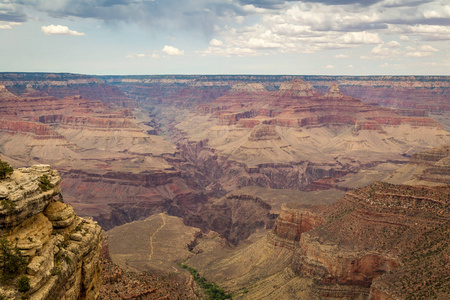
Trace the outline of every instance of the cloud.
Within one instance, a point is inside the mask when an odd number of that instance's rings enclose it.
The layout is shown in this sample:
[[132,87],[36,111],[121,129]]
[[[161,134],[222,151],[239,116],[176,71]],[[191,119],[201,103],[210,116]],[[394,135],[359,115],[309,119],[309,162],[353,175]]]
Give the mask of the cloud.
[[236,0],[227,1],[215,0],[116,0],[109,1],[105,0],[91,0],[87,1],[73,0],[12,0],[15,2],[14,7],[19,8],[23,7],[42,12],[57,18],[74,17],[101,20],[107,24],[128,23],[133,23],[152,30],[164,30],[168,33],[175,29],[180,30],[201,32],[208,36],[212,35],[215,25],[219,23],[223,20],[228,20],[238,16],[245,16],[251,13],[244,10],[244,7]]
[[422,45],[417,48],[409,47],[406,48],[409,52],[406,53],[406,56],[409,57],[417,57],[415,58],[428,57],[433,56],[435,52],[438,52],[438,49],[435,48],[430,45]]
[[405,42],[409,41],[409,37],[405,35],[401,35],[403,36],[400,36],[400,40],[404,42]]
[[434,25],[425,25],[421,24],[419,25],[395,25],[390,27],[390,33],[398,33],[411,36],[415,36],[420,37],[425,41],[433,41],[446,40],[450,40],[450,26]]
[[338,54],[333,57],[337,58],[348,58],[349,56],[345,54]]
[[220,48],[210,47],[206,50],[198,52],[203,55],[201,56],[209,55],[213,55],[229,57],[235,56],[242,57],[256,56],[261,55],[261,53],[254,50],[254,49],[239,47],[234,47]]
[[369,56],[362,56],[359,58],[366,59],[391,59],[399,56],[402,55],[402,51],[398,48],[398,42],[390,42],[383,44],[379,44],[370,51]]
[[[0,4],[0,21],[2,14],[16,16],[22,22],[26,20],[25,9],[46,14],[55,18],[73,17],[94,19],[103,21],[107,24],[136,24],[158,34],[173,35],[181,31],[204,41],[210,41],[209,48],[198,52],[204,55],[264,55],[276,53],[315,53],[321,51],[362,47],[366,45],[376,45],[383,44],[382,36],[404,42],[409,40],[435,41],[450,40],[450,6],[443,0],[306,0],[302,1],[286,0],[113,0],[91,0],[87,1],[71,0],[11,0],[12,4]],[[377,56],[382,58],[381,51],[395,53],[393,46],[384,45]]]
[[223,42],[219,40],[215,39],[213,39],[208,43],[213,47],[221,47],[223,44]]
[[141,54],[129,54],[124,57],[129,58],[144,58],[146,57],[156,59],[156,58],[160,58],[161,56],[158,54],[157,53],[147,54],[139,53]]
[[24,22],[28,20],[27,16],[22,7],[13,3],[7,3],[10,1],[1,1],[0,4],[0,21],[11,22]]
[[397,48],[401,47],[401,44],[399,42],[395,41],[391,41],[386,43],[386,47],[391,48]]
[[8,30],[13,28],[13,26],[18,26],[22,24],[23,23],[17,22],[6,22],[0,21],[0,29],[8,29]]
[[165,45],[162,50],[162,52],[163,52],[170,56],[180,56],[184,55],[184,51],[182,50],[180,50],[172,46]]
[[329,69],[333,69],[336,68],[332,65],[327,65],[326,68]]
[[47,35],[66,35],[77,36],[81,36],[85,35],[85,33],[81,33],[73,30],[70,30],[67,26],[59,25],[49,25],[47,26],[42,26],[41,29],[42,32]]

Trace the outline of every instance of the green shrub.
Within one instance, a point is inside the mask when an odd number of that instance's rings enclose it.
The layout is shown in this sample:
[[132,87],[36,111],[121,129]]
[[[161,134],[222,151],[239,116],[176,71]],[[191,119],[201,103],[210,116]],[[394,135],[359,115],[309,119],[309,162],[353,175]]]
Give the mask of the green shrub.
[[3,207],[8,209],[8,211],[13,211],[15,209],[16,205],[15,203],[8,199],[3,199],[2,198],[1,203]]
[[51,190],[49,189],[53,188],[53,184],[51,184],[50,179],[49,181],[48,175],[44,174],[40,177],[39,182],[39,186],[41,190],[45,192],[46,191]]
[[27,263],[25,259],[20,252],[18,248],[14,247],[7,241],[6,237],[3,236],[0,240],[0,259],[1,275],[2,281],[7,281],[15,277],[24,271]]
[[4,162],[0,160],[0,179],[5,179],[9,174],[13,173],[13,168],[6,162]]
[[198,285],[205,291],[208,296],[208,299],[213,300],[221,300],[232,299],[232,295],[227,293],[221,288],[214,283],[208,282],[205,278],[200,276],[199,272],[193,268],[186,265],[187,264],[182,264],[181,267],[187,269],[191,274]]
[[24,275],[20,277],[17,283],[18,286],[18,290],[21,292],[28,292],[26,291],[30,290],[30,278]]

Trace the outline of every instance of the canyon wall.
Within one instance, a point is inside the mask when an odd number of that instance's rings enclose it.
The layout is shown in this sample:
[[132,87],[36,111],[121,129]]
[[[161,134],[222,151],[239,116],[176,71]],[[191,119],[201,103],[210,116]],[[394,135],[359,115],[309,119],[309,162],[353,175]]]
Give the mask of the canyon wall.
[[39,163],[50,164],[58,169],[63,178],[64,196],[80,215],[93,217],[108,229],[156,213],[167,210],[167,201],[180,194],[193,193],[193,189],[188,187],[180,171],[174,169],[169,160],[180,160],[175,146],[156,134],[151,121],[146,114],[137,109],[136,102],[115,87],[105,84],[102,80],[84,75],[68,74],[0,73],[0,112],[2,119],[0,126],[0,149],[2,158],[17,167]]
[[[24,260],[24,269],[17,269],[12,278],[0,284],[0,294],[9,299],[17,299],[25,297],[32,299],[98,299],[101,282],[101,269],[100,264],[102,241],[101,228],[96,222],[78,217],[71,206],[63,203],[60,184],[61,179],[57,171],[52,169],[47,165],[35,165],[29,168],[21,168],[15,171],[7,178],[0,181],[0,196],[1,200],[0,217],[0,228],[2,235],[9,247],[17,249]],[[18,276],[29,279],[29,286],[16,285]],[[3,269],[1,274],[5,275],[6,269]]]
[[[331,206],[325,208],[317,207],[313,208],[289,205],[284,205],[275,227],[268,240],[271,244],[293,251],[293,269],[298,276],[317,279],[312,291],[318,298],[357,297],[364,299],[422,299],[432,297],[442,297],[450,293],[447,285],[443,284],[447,279],[446,259],[448,250],[448,242],[446,237],[450,229],[449,200],[450,190],[449,186],[433,187],[398,185],[378,182],[366,187],[349,192],[340,200]],[[427,281],[425,285],[420,284],[423,280]]]

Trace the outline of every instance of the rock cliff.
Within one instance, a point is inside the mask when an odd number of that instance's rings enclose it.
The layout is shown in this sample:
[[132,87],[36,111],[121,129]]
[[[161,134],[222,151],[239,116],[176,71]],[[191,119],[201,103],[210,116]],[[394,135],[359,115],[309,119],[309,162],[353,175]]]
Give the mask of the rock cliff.
[[365,299],[428,299],[432,296],[442,300],[450,294],[448,266],[448,250],[449,244],[447,236],[450,229],[449,200],[450,190],[449,186],[433,187],[398,185],[378,182],[366,187],[349,192],[339,201],[328,208],[283,206],[273,231],[269,237],[269,243],[293,251],[293,270],[301,277],[314,278],[317,282],[312,288],[313,292],[318,298],[361,297]]
[[450,185],[450,145],[443,145],[443,146],[420,152],[413,155],[407,164],[385,179],[385,181],[393,183],[402,183],[414,185],[426,185],[430,186],[441,185]]
[[[47,165],[35,165],[29,168],[20,168],[16,170],[8,177],[0,182],[0,230],[8,248],[17,249],[24,260],[24,270],[18,269],[11,279],[3,281],[0,285],[0,294],[9,299],[19,299],[25,297],[33,299],[98,299],[101,282],[101,269],[100,264],[102,239],[101,228],[96,222],[78,217],[74,212],[72,207],[62,202],[60,183],[61,179],[57,171],[52,169]],[[16,284],[18,279],[28,278],[29,286],[21,286]],[[2,269],[2,274],[5,275],[6,269]]]

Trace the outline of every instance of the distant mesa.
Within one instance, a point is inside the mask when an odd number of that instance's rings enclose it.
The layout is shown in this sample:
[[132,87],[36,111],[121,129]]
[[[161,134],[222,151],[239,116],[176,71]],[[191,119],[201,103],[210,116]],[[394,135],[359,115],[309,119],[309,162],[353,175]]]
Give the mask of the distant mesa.
[[272,140],[277,140],[281,139],[281,138],[275,129],[275,126],[271,125],[264,125],[264,124],[253,128],[249,138],[250,141]]
[[250,92],[265,92],[267,91],[264,86],[260,83],[239,83],[234,85],[233,85],[230,91],[230,93]]
[[48,94],[44,92],[36,90],[30,83],[28,83],[24,91],[21,95],[21,97],[44,97],[48,96]]
[[19,97],[10,92],[5,86],[0,84],[0,100],[15,100],[19,98]]
[[342,93],[339,88],[337,84],[335,83],[334,82],[329,91],[326,95],[326,97],[331,98],[341,98],[348,97],[343,94]]
[[292,81],[284,82],[280,85],[279,90],[277,93],[277,96],[282,96],[303,97],[312,97],[317,96],[317,93],[314,91],[312,86],[300,79],[297,79]]

